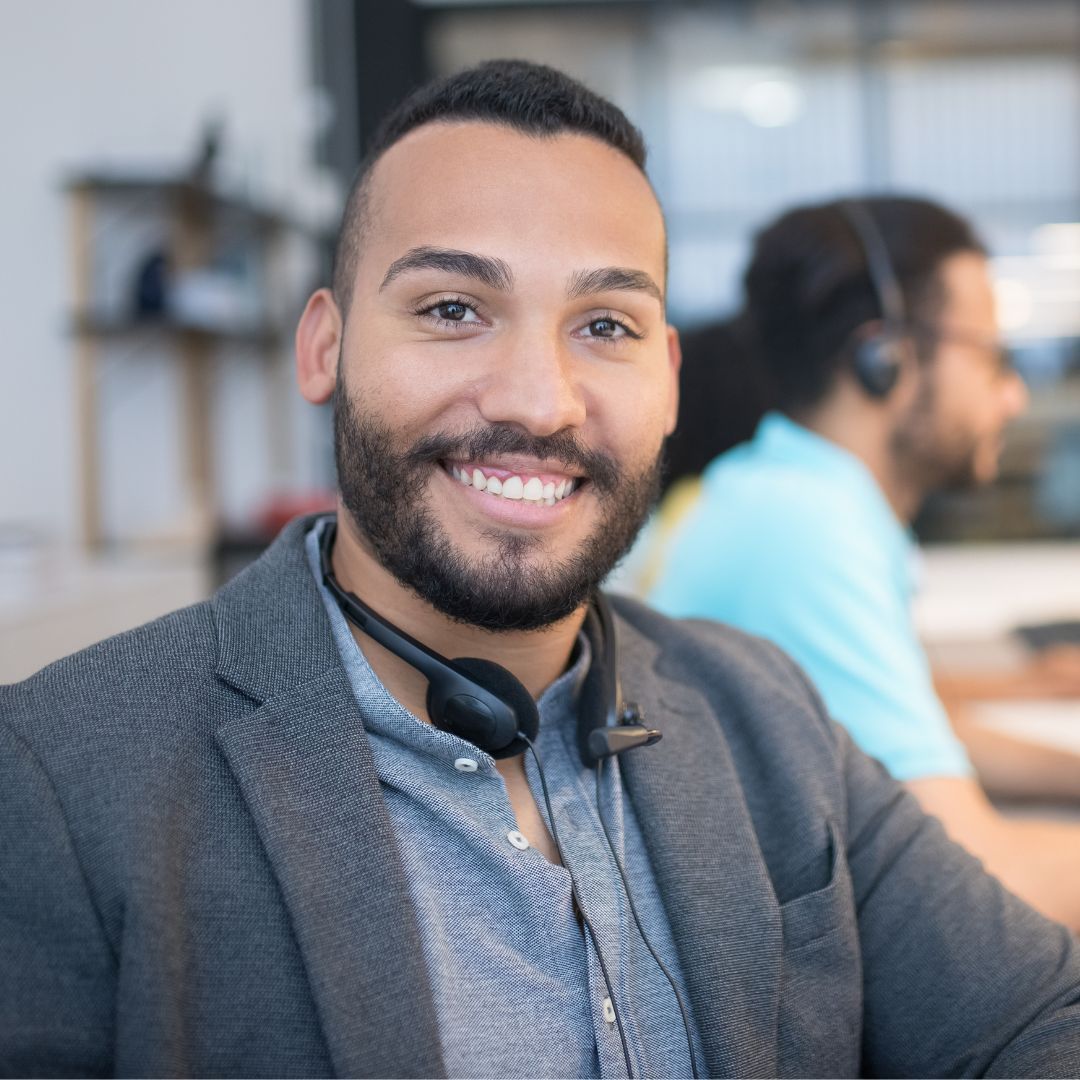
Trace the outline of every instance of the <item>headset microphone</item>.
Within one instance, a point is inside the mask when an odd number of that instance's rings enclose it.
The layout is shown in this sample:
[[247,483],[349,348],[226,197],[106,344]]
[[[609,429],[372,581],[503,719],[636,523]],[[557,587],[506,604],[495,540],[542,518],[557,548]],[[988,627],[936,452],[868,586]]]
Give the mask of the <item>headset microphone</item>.
[[587,743],[590,755],[594,761],[621,753],[634,747],[651,745],[660,740],[662,733],[657,729],[651,729],[639,724],[628,724],[613,728],[595,728],[589,732]]
[[619,679],[617,633],[610,609],[602,594],[597,593],[586,617],[584,629],[593,651],[594,661],[583,690],[578,728],[578,743],[582,761],[594,767],[603,759],[640,746],[652,745],[662,737],[659,730],[646,727],[637,704],[623,701]]

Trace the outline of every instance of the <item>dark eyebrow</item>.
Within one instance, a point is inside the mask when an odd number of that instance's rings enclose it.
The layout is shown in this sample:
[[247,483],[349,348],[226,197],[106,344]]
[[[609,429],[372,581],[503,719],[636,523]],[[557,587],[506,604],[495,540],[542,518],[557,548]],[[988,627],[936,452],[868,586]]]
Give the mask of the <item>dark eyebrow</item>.
[[601,292],[626,290],[641,291],[656,298],[663,305],[663,293],[651,276],[643,271],[618,267],[605,267],[596,269],[575,272],[570,278],[567,288],[568,299],[575,299]]
[[509,266],[502,260],[465,251],[422,246],[410,250],[391,264],[380,286],[380,292],[396,277],[405,272],[431,269],[475,279],[491,288],[506,292],[512,289],[513,277]]

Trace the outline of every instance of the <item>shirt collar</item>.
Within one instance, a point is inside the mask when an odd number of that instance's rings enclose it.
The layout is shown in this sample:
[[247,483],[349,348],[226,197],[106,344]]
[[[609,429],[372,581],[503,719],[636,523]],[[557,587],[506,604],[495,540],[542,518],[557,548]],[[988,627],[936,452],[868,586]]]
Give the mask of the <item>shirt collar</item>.
[[[876,500],[888,504],[868,467],[854,454],[781,413],[773,411],[766,414],[759,425],[753,442],[758,452],[771,459],[811,466],[820,471],[827,471],[851,483],[872,487]],[[895,518],[890,506],[888,511]]]

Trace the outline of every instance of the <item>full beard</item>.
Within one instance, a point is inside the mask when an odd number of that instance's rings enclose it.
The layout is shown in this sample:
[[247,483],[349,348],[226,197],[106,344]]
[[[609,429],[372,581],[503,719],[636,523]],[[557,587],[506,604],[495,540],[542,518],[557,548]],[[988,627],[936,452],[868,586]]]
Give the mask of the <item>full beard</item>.
[[[563,620],[583,605],[631,545],[657,499],[661,469],[659,457],[638,474],[628,475],[610,456],[585,448],[568,432],[536,437],[514,425],[487,425],[462,434],[435,433],[401,452],[395,445],[392,429],[353,405],[340,376],[333,398],[335,455],[342,502],[380,563],[404,586],[450,619],[489,631],[536,630]],[[494,528],[483,534],[491,549],[480,557],[470,557],[457,549],[422,498],[431,472],[448,459],[479,460],[498,454],[517,454],[558,461],[583,473],[602,510],[597,526],[574,553],[556,563],[543,560],[543,538]]]
[[940,491],[960,491],[979,486],[982,481],[979,468],[980,442],[977,436],[960,428],[946,429],[937,406],[937,397],[932,385],[928,383],[893,431],[890,442],[893,459],[908,481],[925,495]]

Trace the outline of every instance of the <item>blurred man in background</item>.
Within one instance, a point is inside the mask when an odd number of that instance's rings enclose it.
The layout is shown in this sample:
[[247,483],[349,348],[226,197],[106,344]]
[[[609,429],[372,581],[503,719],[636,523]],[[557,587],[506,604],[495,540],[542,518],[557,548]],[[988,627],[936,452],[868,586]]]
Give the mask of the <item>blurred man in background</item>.
[[[650,600],[667,613],[724,620],[775,641],[799,661],[818,687],[830,712],[975,854],[1009,886],[1043,910],[1080,928],[1080,826],[1005,819],[991,806],[937,696],[910,614],[916,554],[908,527],[930,492],[987,483],[997,475],[1004,426],[1026,405],[1026,389],[1001,348],[986,250],[966,221],[929,201],[900,198],[873,198],[800,208],[788,212],[758,235],[744,283],[757,361],[762,365],[778,410],[765,415],[753,441],[719,457],[706,471],[699,498],[676,526]],[[971,738],[975,764],[1004,794],[1080,798],[1080,757],[987,734]]]

